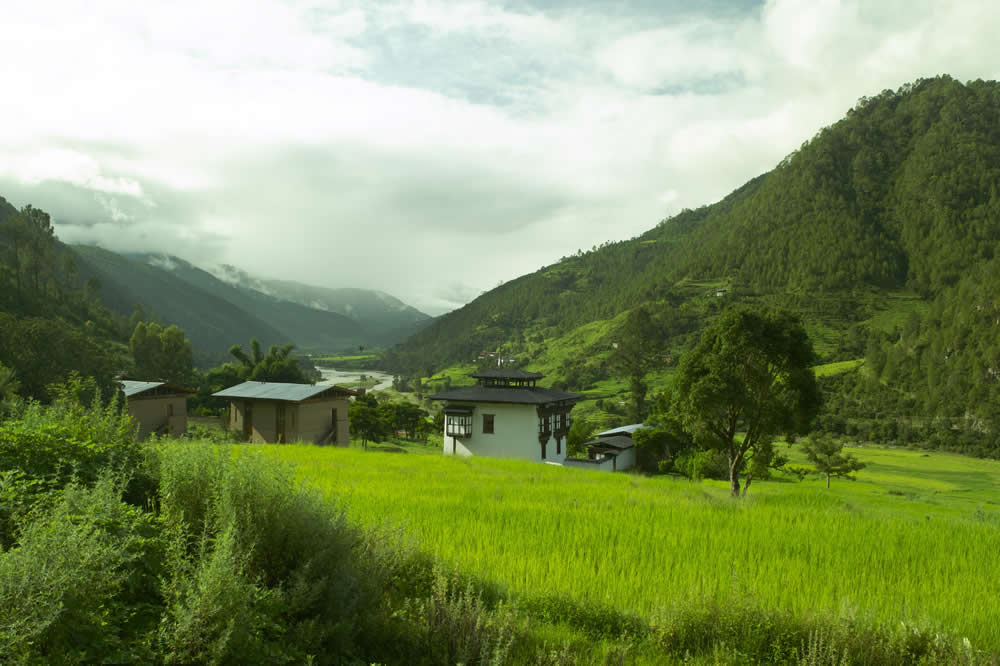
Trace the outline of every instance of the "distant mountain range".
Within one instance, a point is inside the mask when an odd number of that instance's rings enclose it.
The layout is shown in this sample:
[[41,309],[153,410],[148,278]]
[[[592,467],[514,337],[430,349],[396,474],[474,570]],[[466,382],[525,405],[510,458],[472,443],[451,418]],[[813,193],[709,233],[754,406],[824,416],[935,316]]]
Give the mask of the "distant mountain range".
[[94,277],[99,279],[101,299],[112,309],[127,315],[139,304],[157,319],[183,328],[206,364],[223,358],[232,344],[245,344],[254,336],[264,345],[294,343],[301,352],[326,353],[350,349],[358,346],[379,347],[402,341],[408,333],[430,322],[430,317],[382,292],[360,289],[328,289],[291,282],[260,280],[231,266],[213,268],[210,272],[174,256],[154,253],[121,255],[98,247],[77,245],[72,247],[78,258],[80,274],[83,279]]

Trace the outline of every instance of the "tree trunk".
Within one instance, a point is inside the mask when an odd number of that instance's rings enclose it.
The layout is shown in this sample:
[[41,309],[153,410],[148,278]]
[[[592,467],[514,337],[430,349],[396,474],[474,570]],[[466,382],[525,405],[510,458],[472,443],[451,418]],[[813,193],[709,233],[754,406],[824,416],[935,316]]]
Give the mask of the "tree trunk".
[[752,473],[748,475],[743,488],[742,495],[744,498],[748,491],[752,481]]
[[731,497],[738,498],[740,495],[740,482],[736,465],[730,464],[730,479]]
[[832,476],[828,473],[826,476],[826,486],[828,490],[830,487],[830,476]]

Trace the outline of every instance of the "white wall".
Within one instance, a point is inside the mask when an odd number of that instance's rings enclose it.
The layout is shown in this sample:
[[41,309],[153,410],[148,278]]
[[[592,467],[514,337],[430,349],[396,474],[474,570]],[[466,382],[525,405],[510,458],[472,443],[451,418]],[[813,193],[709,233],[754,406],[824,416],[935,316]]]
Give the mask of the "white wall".
[[635,447],[621,451],[614,460],[612,455],[606,455],[602,458],[596,461],[581,459],[568,458],[564,461],[564,465],[573,468],[607,472],[618,471],[623,471],[635,466]]
[[[472,437],[457,438],[444,435],[443,450],[444,455],[481,456],[541,461],[541,447],[538,440],[538,417],[535,405],[492,403],[468,403],[448,402],[452,406],[464,406],[473,407]],[[550,437],[547,443],[545,461],[562,463],[565,458],[566,437],[562,437],[561,452],[557,455],[555,439]],[[483,414],[494,414],[494,434],[483,434]]]

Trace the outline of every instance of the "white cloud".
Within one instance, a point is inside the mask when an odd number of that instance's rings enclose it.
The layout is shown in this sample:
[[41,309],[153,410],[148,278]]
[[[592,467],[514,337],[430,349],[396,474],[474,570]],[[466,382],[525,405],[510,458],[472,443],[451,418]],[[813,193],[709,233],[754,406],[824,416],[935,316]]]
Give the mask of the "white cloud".
[[598,5],[556,10],[540,6],[513,9],[491,1],[401,0],[383,3],[266,0],[248,5],[234,0],[77,3],[53,0],[6,7],[0,31],[0,75],[7,91],[0,131],[0,195],[54,212],[60,235],[72,240],[99,239],[120,249],[161,249],[165,235],[177,239],[177,252],[197,262],[230,263],[255,272],[332,286],[373,286],[433,311],[585,247],[638,234],[672,212],[713,201],[774,164],[822,127],[840,118],[858,97],[946,71],[960,79],[998,77],[1000,57],[993,44],[1000,22],[991,2],[968,0],[949,3],[845,0],[771,0],[750,10],[640,14]]

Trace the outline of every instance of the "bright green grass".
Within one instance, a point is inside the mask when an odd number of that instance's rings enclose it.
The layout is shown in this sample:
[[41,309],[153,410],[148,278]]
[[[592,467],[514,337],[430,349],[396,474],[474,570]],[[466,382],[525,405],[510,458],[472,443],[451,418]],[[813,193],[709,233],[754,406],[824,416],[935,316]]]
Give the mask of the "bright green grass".
[[297,464],[301,476],[341,499],[351,515],[366,524],[392,524],[413,535],[426,550],[467,571],[507,586],[516,595],[564,595],[580,600],[602,602],[652,618],[660,607],[710,597],[723,602],[734,594],[750,594],[761,603],[801,613],[817,611],[851,614],[892,625],[902,621],[924,621],[966,637],[982,648],[1000,649],[1000,497],[1000,463],[895,450],[851,450],[870,464],[857,482],[836,479],[828,492],[818,478],[801,482],[754,482],[748,500],[731,501],[724,484],[582,471],[518,461],[382,454],[304,446],[270,447],[275,456]]
[[820,377],[836,375],[852,370],[864,363],[864,359],[852,359],[854,360],[843,361],[825,364],[813,367],[816,377]]

